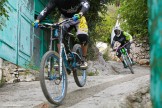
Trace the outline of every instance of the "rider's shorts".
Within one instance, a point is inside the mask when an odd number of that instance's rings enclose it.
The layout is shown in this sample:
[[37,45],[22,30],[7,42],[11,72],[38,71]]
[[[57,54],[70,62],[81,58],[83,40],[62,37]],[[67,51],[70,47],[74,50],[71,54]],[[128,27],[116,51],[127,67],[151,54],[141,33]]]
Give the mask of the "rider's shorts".
[[[127,50],[128,54],[130,54],[130,48],[131,44],[127,44],[125,47]],[[121,56],[121,53],[119,49],[118,49],[116,53],[116,57],[117,55],[120,59]],[[120,45],[120,47],[121,47],[121,46]]]
[[[83,15],[81,18],[82,19],[80,19],[77,21],[71,21],[67,23],[65,23],[63,24],[64,30],[64,31],[68,31],[70,29],[68,28],[75,27],[77,31],[76,34],[80,42],[82,43],[86,42],[87,44],[88,40],[88,27],[86,19]],[[65,19],[68,19],[62,15],[61,16],[59,20],[59,22],[60,22]]]

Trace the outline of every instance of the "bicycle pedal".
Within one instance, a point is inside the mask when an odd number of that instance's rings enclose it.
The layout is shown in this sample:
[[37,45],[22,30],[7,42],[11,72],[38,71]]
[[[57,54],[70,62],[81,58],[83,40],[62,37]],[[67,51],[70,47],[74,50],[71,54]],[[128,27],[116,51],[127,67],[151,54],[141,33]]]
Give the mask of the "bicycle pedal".
[[69,62],[70,61],[74,59],[72,57],[68,57]]

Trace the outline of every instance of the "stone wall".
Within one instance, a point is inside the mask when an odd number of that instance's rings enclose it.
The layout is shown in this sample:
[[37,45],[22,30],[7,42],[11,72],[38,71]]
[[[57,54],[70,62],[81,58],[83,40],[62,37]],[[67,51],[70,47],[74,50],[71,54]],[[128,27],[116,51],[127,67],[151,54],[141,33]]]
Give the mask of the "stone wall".
[[[39,73],[38,71],[30,70],[21,68],[9,62],[4,60],[3,63],[2,69],[3,71],[3,76],[4,82],[8,83],[12,83],[18,81],[26,81],[24,82],[29,81],[33,81],[37,80]],[[16,70],[20,71],[19,72],[19,76],[17,75],[17,71]],[[18,76],[18,78],[16,77]]]

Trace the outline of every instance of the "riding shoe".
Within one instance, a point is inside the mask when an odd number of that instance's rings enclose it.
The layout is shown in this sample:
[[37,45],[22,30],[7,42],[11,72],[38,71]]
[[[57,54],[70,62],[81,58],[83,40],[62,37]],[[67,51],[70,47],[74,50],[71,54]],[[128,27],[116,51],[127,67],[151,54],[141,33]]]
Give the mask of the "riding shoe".
[[88,63],[84,61],[85,62],[82,62],[81,66],[80,64],[80,69],[84,69],[83,70],[87,69],[88,65]]
[[86,57],[82,57],[81,63],[82,62],[80,66],[80,69],[84,69],[83,70],[87,69],[88,65],[88,63],[86,61]]

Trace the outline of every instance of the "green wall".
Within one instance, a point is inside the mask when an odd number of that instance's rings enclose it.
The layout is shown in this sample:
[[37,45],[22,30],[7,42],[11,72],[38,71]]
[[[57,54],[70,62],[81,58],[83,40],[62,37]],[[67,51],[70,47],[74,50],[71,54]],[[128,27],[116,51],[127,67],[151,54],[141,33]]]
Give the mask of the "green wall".
[[148,0],[149,14],[149,26],[148,24],[150,38],[151,46],[151,53],[150,51],[151,59],[150,61],[151,65],[151,97],[153,105],[154,108],[162,108],[162,0]]

